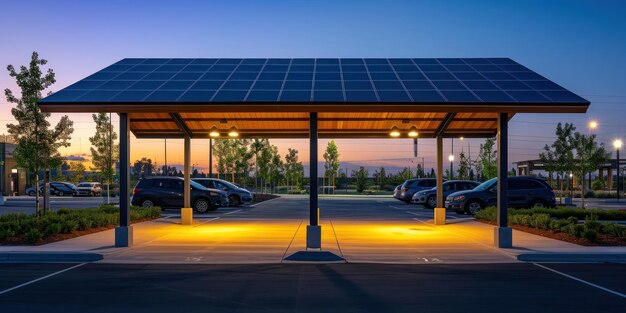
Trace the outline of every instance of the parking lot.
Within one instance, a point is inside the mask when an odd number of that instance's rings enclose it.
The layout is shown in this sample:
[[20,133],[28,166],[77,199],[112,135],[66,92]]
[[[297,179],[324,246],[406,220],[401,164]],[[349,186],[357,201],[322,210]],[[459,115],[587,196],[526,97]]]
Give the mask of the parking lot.
[[[539,264],[518,262],[510,252],[493,248],[490,244],[491,232],[466,216],[448,213],[449,226],[439,227],[431,225],[432,211],[385,197],[321,197],[320,202],[324,249],[343,257],[347,261],[340,264],[301,264],[284,261],[285,256],[304,248],[304,230],[308,217],[307,197],[294,196],[280,198],[255,205],[221,209],[207,214],[195,214],[195,225],[185,227],[178,224],[179,213],[175,210],[165,210],[163,219],[135,225],[135,246],[127,249],[112,249],[112,232],[108,231],[48,245],[42,249],[55,250],[69,249],[86,244],[94,245],[91,250],[105,253],[105,260],[94,263],[62,264],[0,264],[0,306],[10,312],[45,310],[51,312],[169,312],[175,309],[182,311],[247,312],[316,312],[331,307],[338,311],[361,312],[455,312],[462,311],[499,312],[526,312],[534,310],[540,312],[623,312],[626,308],[626,264]],[[517,236],[515,240],[532,249],[533,241]],[[67,296],[80,293],[80,297]]]

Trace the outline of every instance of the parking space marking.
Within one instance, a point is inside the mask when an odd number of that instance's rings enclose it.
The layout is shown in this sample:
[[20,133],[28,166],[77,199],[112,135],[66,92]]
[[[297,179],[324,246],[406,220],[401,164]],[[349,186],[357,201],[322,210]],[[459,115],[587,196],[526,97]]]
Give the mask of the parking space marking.
[[49,274],[38,278],[19,285],[0,291],[0,295],[7,293],[12,291],[29,285],[37,282],[57,275],[66,272],[84,265],[88,263],[81,263],[76,265],[75,265],[65,269]]
[[601,286],[584,280],[565,273],[559,271],[537,263],[531,263],[534,264],[534,265],[544,269],[560,275],[571,279],[585,284],[590,286],[604,291],[618,296],[622,298],[626,298],[626,294],[621,293]]
[[242,209],[238,209],[238,210],[231,211],[223,214],[223,215],[227,215],[232,214],[237,212],[242,211]]
[[253,204],[249,205],[249,207],[254,207],[260,204],[262,204],[274,201],[282,198],[278,197],[276,198],[267,200]]

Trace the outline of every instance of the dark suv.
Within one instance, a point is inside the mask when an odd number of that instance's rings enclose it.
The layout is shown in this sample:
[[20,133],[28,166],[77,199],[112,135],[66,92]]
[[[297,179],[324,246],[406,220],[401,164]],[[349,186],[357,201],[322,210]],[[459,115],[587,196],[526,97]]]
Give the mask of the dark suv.
[[[150,207],[159,206],[164,209],[169,208],[173,208],[178,209],[183,207],[184,203],[183,192],[184,194],[184,179],[179,177],[149,177],[143,179],[138,182],[133,191],[133,195],[131,201],[132,205],[149,208]],[[209,189],[195,182],[191,181],[191,203],[194,210],[200,213],[216,210],[218,207],[228,205],[228,200],[227,193],[219,190]]]
[[[554,190],[544,180],[534,177],[509,177],[508,182],[508,201],[509,207],[556,207]],[[461,191],[450,194],[446,199],[445,204],[446,208],[455,210],[459,214],[466,213],[472,215],[488,206],[495,206],[497,203],[497,178],[493,178],[483,183],[472,190]]]
[[403,183],[399,189],[394,190],[394,193],[393,197],[397,199],[405,202],[410,203],[414,194],[419,191],[430,189],[436,186],[436,179],[432,178],[417,178],[407,180]]

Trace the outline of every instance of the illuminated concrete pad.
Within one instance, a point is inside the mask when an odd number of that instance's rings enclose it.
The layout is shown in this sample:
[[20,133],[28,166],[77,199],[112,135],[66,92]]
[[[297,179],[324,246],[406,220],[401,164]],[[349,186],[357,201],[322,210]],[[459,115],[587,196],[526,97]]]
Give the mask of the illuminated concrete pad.
[[193,223],[193,209],[191,208],[181,208],[181,224],[184,225],[192,225]]

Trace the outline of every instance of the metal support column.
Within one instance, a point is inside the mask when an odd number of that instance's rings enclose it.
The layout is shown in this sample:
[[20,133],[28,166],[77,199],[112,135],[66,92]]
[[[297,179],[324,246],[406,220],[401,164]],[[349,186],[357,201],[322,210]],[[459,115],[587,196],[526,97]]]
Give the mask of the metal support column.
[[115,247],[129,247],[133,245],[133,230],[131,225],[130,227],[130,197],[129,193],[130,185],[130,142],[129,119],[127,113],[120,113],[120,118],[119,131],[120,135],[119,150],[119,170],[120,196],[119,200],[120,216],[120,226],[115,229]]
[[193,222],[193,211],[191,205],[191,188],[190,181],[191,183],[190,162],[190,154],[191,145],[189,136],[185,136],[184,139],[184,186],[183,191],[184,205],[181,211],[181,224],[186,225],[191,225]]
[[436,188],[437,206],[434,210],[434,225],[444,225],[446,222],[446,211],[444,202],[443,185],[443,137],[441,133],[436,139],[437,143],[436,152],[437,167],[436,171]]
[[[213,143],[212,138],[209,138],[209,178],[212,178],[213,176]],[[256,190],[255,191],[256,193]]]
[[497,173],[498,177],[497,182],[497,212],[496,217],[497,225],[494,229],[494,246],[501,248],[507,248],[512,247],[512,230],[508,226],[508,154],[508,113],[498,113],[497,148],[498,159],[497,168]]
[[310,202],[309,209],[310,221],[307,227],[307,249],[321,249],[321,228],[319,225],[318,189],[318,114],[315,112],[311,112],[310,115],[310,186],[309,198]]

